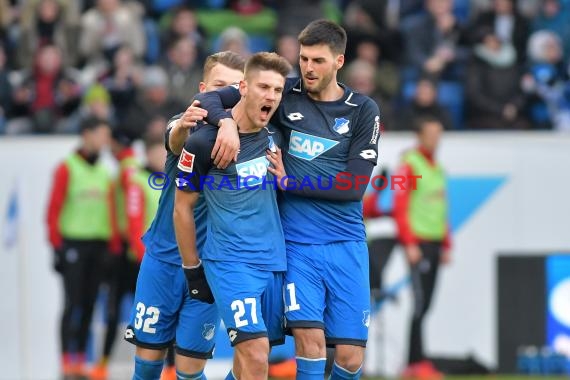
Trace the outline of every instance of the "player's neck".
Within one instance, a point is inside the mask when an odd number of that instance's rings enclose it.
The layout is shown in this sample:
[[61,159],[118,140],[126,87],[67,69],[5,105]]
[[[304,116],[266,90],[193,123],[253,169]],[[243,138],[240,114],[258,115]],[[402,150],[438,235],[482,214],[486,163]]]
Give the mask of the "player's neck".
[[236,121],[238,128],[238,133],[254,133],[259,132],[262,128],[256,126],[247,115],[245,111],[245,104],[240,100],[234,107],[231,112],[232,114],[232,118]]
[[329,102],[336,101],[342,98],[344,94],[344,88],[339,85],[336,80],[332,80],[326,88],[319,92],[307,92],[308,96],[312,99],[318,101]]

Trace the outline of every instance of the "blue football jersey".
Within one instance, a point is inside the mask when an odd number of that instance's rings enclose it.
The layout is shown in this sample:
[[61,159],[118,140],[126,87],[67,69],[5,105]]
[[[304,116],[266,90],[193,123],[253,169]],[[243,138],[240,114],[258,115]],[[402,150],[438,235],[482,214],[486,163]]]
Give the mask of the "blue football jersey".
[[210,158],[210,152],[215,141],[216,127],[206,126],[190,136],[186,143],[179,162],[179,189],[186,191],[201,191],[204,195],[208,216],[208,234],[201,258],[217,261],[236,261],[248,263],[269,271],[286,271],[286,260],[284,238],[276,199],[277,189],[276,179],[267,169],[269,162],[266,158],[266,150],[275,148],[282,140],[279,133],[271,125],[255,133],[240,133],[240,153],[237,160],[225,169],[219,169],[214,166]]
[[[315,186],[322,186],[325,190],[333,177],[346,170],[348,159],[364,159],[376,164],[378,157],[378,141],[380,137],[380,117],[378,105],[370,98],[355,92],[343,85],[344,95],[337,101],[316,101],[308,97],[302,86],[302,81],[297,79],[293,86],[289,86],[272,121],[280,128],[284,137],[283,158],[287,175],[293,177],[300,183],[309,181]],[[289,192],[284,192],[279,205],[286,240],[303,243],[320,244],[343,241],[365,241],[365,230],[363,222],[361,201],[332,201],[298,196]]]
[[[173,216],[175,189],[175,178],[178,170],[177,167],[179,156],[171,152],[168,148],[168,144],[169,130],[166,135],[167,157],[164,170],[168,178],[166,186],[162,189],[156,214],[148,230],[142,238],[146,248],[146,254],[150,255],[159,260],[178,265],[182,263],[178,248],[174,229]],[[201,255],[207,234],[207,209],[202,195],[197,203],[194,212],[194,216],[196,228],[196,242],[199,255]]]

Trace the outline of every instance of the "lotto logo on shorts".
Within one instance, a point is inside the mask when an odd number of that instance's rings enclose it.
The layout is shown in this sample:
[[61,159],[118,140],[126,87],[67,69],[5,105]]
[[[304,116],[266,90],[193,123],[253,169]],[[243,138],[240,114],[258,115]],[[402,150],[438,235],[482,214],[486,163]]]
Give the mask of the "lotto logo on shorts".
[[133,329],[131,328],[127,328],[124,334],[124,339],[129,340],[133,339],[135,335]]
[[302,159],[310,161],[329,150],[338,144],[338,141],[336,141],[307,134],[296,131],[292,131],[289,146],[289,154]]
[[228,334],[230,341],[231,342],[233,343],[237,337],[238,333],[236,330],[232,329],[230,329],[229,331],[228,329]]

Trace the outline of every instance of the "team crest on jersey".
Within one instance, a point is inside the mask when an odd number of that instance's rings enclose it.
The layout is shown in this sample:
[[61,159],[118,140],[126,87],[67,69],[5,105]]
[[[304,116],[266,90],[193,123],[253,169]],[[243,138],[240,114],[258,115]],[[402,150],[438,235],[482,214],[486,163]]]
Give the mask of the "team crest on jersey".
[[195,155],[187,151],[183,148],[182,153],[181,153],[177,167],[181,170],[185,172],[191,172],[193,171],[193,167]]
[[333,127],[334,131],[340,134],[343,134],[349,131],[349,125],[350,121],[348,119],[342,118],[335,118],[335,123]]
[[202,332],[202,336],[205,340],[209,341],[213,339],[215,334],[215,326],[214,324],[206,323],[203,326]]
[[291,133],[289,145],[289,154],[302,159],[310,161],[329,150],[338,144],[338,141],[328,139],[307,134],[296,131],[292,131]]
[[273,138],[273,136],[269,135],[268,138],[269,141],[268,148],[271,152],[277,152],[277,148]]
[[236,164],[236,170],[238,175],[239,187],[250,187],[262,184],[263,181],[267,173],[267,168],[269,165],[269,161],[264,157],[260,157],[242,163]]

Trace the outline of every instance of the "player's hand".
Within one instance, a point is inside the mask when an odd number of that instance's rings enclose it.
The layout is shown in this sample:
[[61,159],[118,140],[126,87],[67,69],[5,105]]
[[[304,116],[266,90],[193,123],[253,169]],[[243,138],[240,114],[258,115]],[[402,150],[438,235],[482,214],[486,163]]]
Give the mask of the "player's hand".
[[218,130],[216,141],[211,154],[211,158],[214,160],[214,164],[220,169],[225,169],[232,161],[237,161],[240,145],[238,130],[236,122],[232,119],[224,119]]
[[268,169],[276,178],[278,187],[282,190],[287,190],[288,180],[287,176],[282,159],[282,152],[280,148],[276,147],[275,152],[268,149],[266,152],[266,157],[272,166],[269,166]]
[[442,249],[442,251],[440,257],[440,263],[444,265],[446,265],[450,263],[451,261],[451,250],[447,249]]
[[202,262],[195,268],[184,268],[184,273],[186,277],[189,294],[190,298],[194,299],[211,304],[214,303],[214,298],[206,278]]
[[199,100],[194,100],[191,105],[187,108],[181,117],[178,121],[177,127],[187,130],[197,125],[198,121],[202,121],[207,115],[208,111],[199,107],[200,103]]
[[422,258],[422,253],[417,244],[409,244],[404,247],[404,248],[408,262],[412,265],[417,265],[415,264],[419,263]]

